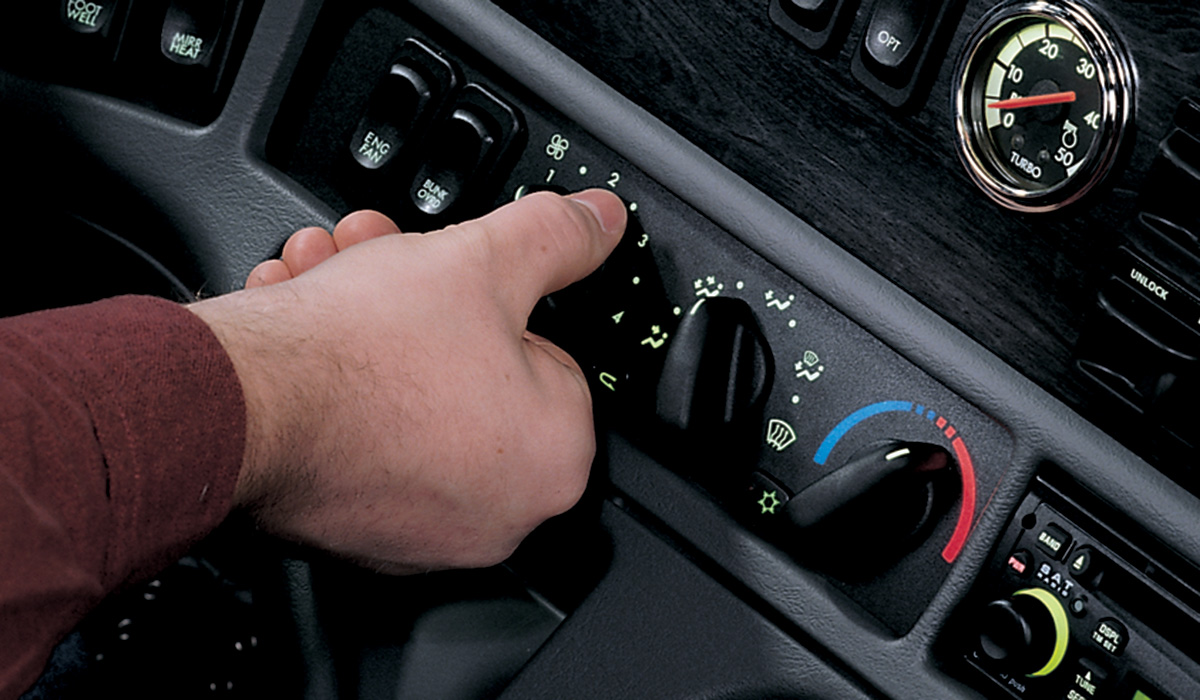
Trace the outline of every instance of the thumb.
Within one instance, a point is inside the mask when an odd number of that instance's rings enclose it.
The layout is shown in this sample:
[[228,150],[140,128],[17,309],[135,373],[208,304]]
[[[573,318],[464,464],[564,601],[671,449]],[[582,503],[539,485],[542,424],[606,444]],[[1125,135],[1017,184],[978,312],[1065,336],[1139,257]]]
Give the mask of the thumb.
[[496,276],[494,290],[507,297],[509,310],[520,316],[522,324],[539,299],[585,277],[599,267],[616,246],[625,229],[627,215],[621,198],[605,190],[593,189],[566,196],[545,192],[530,194],[462,227],[482,236]]

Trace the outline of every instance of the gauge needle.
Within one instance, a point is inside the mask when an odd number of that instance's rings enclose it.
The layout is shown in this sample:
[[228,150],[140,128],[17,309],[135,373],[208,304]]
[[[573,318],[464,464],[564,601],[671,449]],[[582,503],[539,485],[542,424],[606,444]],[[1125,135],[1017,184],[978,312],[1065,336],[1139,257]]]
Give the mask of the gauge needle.
[[1012,109],[1041,106],[1074,102],[1077,94],[1073,91],[1061,92],[1000,100],[988,104],[988,108],[1001,109]]

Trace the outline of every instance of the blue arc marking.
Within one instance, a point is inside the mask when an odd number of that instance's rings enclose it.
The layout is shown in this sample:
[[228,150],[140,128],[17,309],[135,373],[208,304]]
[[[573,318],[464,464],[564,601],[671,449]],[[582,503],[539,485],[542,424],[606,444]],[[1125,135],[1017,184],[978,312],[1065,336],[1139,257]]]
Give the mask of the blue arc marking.
[[817,464],[824,465],[826,461],[840,439],[859,423],[874,416],[884,413],[893,412],[912,412],[914,406],[912,402],[896,401],[886,401],[866,406],[856,411],[841,421],[826,437],[820,446],[814,458]]

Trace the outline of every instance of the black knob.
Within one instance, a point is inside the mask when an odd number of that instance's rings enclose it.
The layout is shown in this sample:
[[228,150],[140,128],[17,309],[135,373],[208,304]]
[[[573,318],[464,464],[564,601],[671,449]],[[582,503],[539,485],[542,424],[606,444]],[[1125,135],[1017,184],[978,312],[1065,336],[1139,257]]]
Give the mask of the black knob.
[[687,451],[726,455],[732,453],[752,457],[762,425],[763,410],[774,379],[774,360],[770,348],[750,306],[740,299],[717,297],[699,301],[685,313],[674,333],[658,383],[655,412],[668,431],[681,439]]
[[1065,654],[1069,630],[1066,612],[1055,595],[1043,589],[1033,588],[1019,591],[1009,598],[993,601],[984,608],[979,621],[978,651],[986,661],[1010,673],[1037,677],[1047,675],[1057,668]]
[[843,466],[823,477],[795,495],[787,505],[787,517],[799,532],[798,545],[816,565],[850,577],[880,571],[922,541],[957,497],[960,483],[952,456],[943,447],[923,443],[890,441],[869,448],[857,454]]

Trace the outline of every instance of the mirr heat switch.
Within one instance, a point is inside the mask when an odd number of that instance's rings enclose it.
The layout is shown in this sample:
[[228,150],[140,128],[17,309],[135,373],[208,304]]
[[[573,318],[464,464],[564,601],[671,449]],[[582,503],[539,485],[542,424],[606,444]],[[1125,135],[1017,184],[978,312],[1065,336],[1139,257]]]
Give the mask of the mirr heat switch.
[[415,141],[413,137],[424,132],[444,106],[459,82],[458,73],[452,64],[429,47],[410,38],[404,44],[385,75],[381,78],[371,95],[366,112],[360,121],[350,142],[350,152],[357,164],[368,171],[382,171]]
[[228,0],[172,0],[166,11],[161,31],[160,44],[162,55],[170,61],[179,65],[208,67],[213,65],[215,57],[219,55],[223,39],[226,15],[232,3]]
[[487,187],[491,175],[521,131],[519,119],[513,108],[479,85],[466,86],[448,119],[434,127],[426,141],[428,151],[412,182],[409,193],[412,202],[420,212],[433,216],[440,216],[452,211],[461,211],[480,203],[480,196]]

